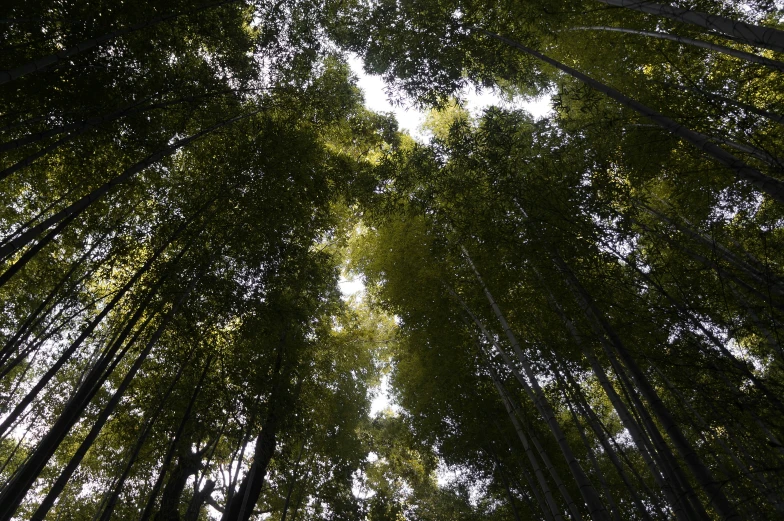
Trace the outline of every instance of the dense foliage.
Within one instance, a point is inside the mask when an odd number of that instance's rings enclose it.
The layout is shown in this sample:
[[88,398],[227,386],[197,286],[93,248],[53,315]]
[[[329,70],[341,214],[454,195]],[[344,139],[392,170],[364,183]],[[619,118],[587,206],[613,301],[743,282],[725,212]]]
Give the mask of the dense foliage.
[[[586,0],[568,2],[447,0],[289,1],[242,0],[14,1],[3,4],[0,23],[0,340],[0,519],[327,520],[768,520],[784,516],[784,55],[784,12],[777,2]],[[384,75],[393,97],[411,99],[430,112],[427,144],[399,133],[393,116],[367,110],[345,60],[349,51],[362,56],[368,72]],[[537,120],[511,105],[470,115],[458,100],[466,88],[492,88],[510,99],[551,95],[551,115]],[[388,380],[397,408],[369,417],[371,399],[380,382]],[[366,295],[346,301],[338,289],[341,271],[365,280]]]

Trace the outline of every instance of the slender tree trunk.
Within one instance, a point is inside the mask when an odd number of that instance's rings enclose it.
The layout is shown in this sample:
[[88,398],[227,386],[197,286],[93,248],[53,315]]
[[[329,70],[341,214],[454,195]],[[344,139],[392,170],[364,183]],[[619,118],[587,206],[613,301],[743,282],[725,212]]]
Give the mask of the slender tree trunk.
[[661,467],[669,478],[675,483],[682,492],[680,497],[684,498],[684,506],[689,516],[695,519],[710,520],[709,516],[676,458],[642,400],[638,395],[636,388],[629,378],[625,369],[611,350],[607,355],[611,365],[617,377],[622,392],[632,407],[632,413],[637,412],[636,420],[648,434],[648,438],[653,446],[653,451],[658,454]]
[[[17,330],[6,342],[0,352],[0,368],[5,362],[18,346],[37,325],[36,319],[42,314],[49,304],[58,294],[70,278],[76,271],[103,241],[107,234],[104,234],[77,260],[38,306],[32,313],[28,314],[24,321]],[[92,273],[89,269],[87,276]],[[79,281],[84,280],[81,277]]]
[[612,6],[626,8],[675,20],[679,22],[699,26],[709,30],[714,30],[734,38],[738,38],[752,46],[763,47],[779,52],[784,52],[784,32],[774,28],[763,27],[734,20],[724,17],[656,3],[643,0],[598,0],[598,1]]
[[[644,272],[634,263],[629,261],[613,249],[611,245],[604,243],[604,247],[613,252],[616,257],[630,267],[660,294],[672,303],[681,316],[704,335],[712,345],[716,347],[724,358],[745,377],[750,379],[757,389],[764,393],[772,405],[784,414],[784,405],[779,398],[777,393],[770,389],[767,384],[751,371],[746,363],[737,359],[721,340],[697,318],[693,312],[686,308],[685,304],[672,295],[658,282],[649,274]],[[716,354],[712,351],[701,349],[700,351],[704,353],[708,360]],[[723,370],[710,361],[710,366],[717,371]],[[737,389],[733,390],[737,395]]]
[[[58,323],[54,323],[58,320],[65,314],[66,308],[60,309],[44,327],[42,333],[36,336],[35,340],[19,351],[16,357],[6,363],[0,370],[0,378],[4,378],[8,374],[31,353],[39,351],[41,347],[46,345],[46,342],[65,330],[73,327],[73,320],[86,311],[93,309],[93,307],[104,298],[97,298],[84,305],[69,315],[67,315]],[[118,293],[114,291],[104,297]]]
[[169,473],[170,475],[161,497],[161,505],[158,513],[153,517],[157,521],[180,521],[180,516],[179,511],[183,493],[188,479],[199,472],[203,455],[203,451],[191,452],[190,446],[184,447],[181,443],[178,448],[185,453],[179,454],[178,461],[173,470]]
[[[566,383],[554,363],[550,363],[550,368],[561,388],[564,399],[571,414],[575,426],[582,441],[595,472],[601,484],[614,521],[621,521],[618,507],[613,497],[607,482],[595,455],[592,445],[587,437],[571,399],[570,393],[567,392]],[[578,388],[575,392],[580,392]]]
[[[148,101],[156,95],[145,97],[103,116],[91,118],[81,121],[48,129],[44,131],[36,132],[17,139],[2,143],[0,143],[0,153],[9,151],[35,143],[63,133],[75,131],[68,137],[71,139],[81,134],[87,130],[103,123],[117,119],[132,114],[138,110],[140,106]],[[2,173],[0,173],[0,181],[6,176]],[[164,91],[156,96],[164,95],[168,91]],[[147,107],[142,107],[141,111],[149,109]]]
[[209,479],[206,482],[204,487],[200,491],[196,489],[187,509],[184,521],[198,521],[199,516],[203,505],[207,503],[212,493],[215,488],[216,484],[213,480]]
[[782,169],[782,160],[763,149],[752,145],[739,143],[731,139],[718,136],[709,136],[710,139],[716,142],[725,144],[737,150],[748,154],[759,160],[769,164],[780,170]]
[[[541,495],[539,488],[534,482],[524,464],[521,460],[520,471],[525,479],[529,490],[533,495],[537,505],[541,511],[544,521],[553,521],[553,515],[547,502]],[[491,417],[487,416],[487,421],[495,426],[496,430],[499,435],[505,442],[512,454],[516,454],[518,451],[510,440],[506,436],[499,424],[496,417]],[[512,480],[519,490],[530,506],[532,501],[524,495],[526,488],[520,484],[519,480],[513,475],[509,474],[508,478]],[[495,453],[490,449],[486,448],[482,449],[493,458],[497,467],[501,467],[501,462]],[[486,355],[482,350],[482,355],[485,360],[485,364],[489,363]],[[481,347],[477,341],[477,346],[481,351]],[[532,507],[532,512],[536,509]],[[508,413],[509,409],[505,407]],[[516,426],[513,421],[513,426]]]
[[725,54],[753,63],[764,65],[779,70],[784,70],[784,63],[739,50],[705,41],[660,32],[648,31],[644,31],[626,28],[603,26],[587,26],[585,27],[574,27],[569,30],[591,30],[617,32],[673,41],[682,44],[706,49]]
[[[192,421],[191,415],[196,401],[201,391],[209,369],[213,359],[213,354],[209,355],[205,363],[197,384],[193,392],[174,437],[164,458],[158,478],[154,485],[144,509],[140,516],[140,521],[148,521],[152,514],[157,498],[158,493],[162,486],[164,478],[167,472],[177,448],[181,442],[183,434],[188,423]],[[189,446],[186,450],[190,451]]]
[[677,484],[675,478],[665,479],[659,471],[664,466],[653,460],[657,455],[651,446],[640,424],[636,421],[608,378],[606,373],[590,347],[585,343],[574,324],[567,316],[552,294],[548,296],[551,304],[564,323],[576,343],[591,366],[593,372],[618,415],[622,423],[629,433],[651,474],[663,492],[674,513],[675,517],[680,521],[689,521],[690,517],[686,513],[681,499],[682,495],[680,491],[674,488]]
[[[648,521],[653,521],[648,509],[644,506],[638,492],[637,487],[633,485],[616,453],[616,448],[612,445],[610,437],[601,421],[586,400],[580,391],[580,387],[565,365],[561,363],[563,374],[556,369],[556,376],[563,380],[565,374],[566,381],[562,384],[568,393],[571,385],[573,397],[577,407],[595,434],[602,447],[624,483],[638,512]],[[641,486],[646,492],[660,514],[665,517],[664,513],[656,503],[657,497],[640,476],[631,462],[627,462],[630,468],[634,472]]]
[[[30,520],[43,520],[59,495],[99,434],[106,422],[113,413],[143,363],[164,332],[171,320],[194,287],[198,279],[196,277],[186,290],[177,300],[163,319],[154,333],[143,349],[111,398],[104,408],[90,431],[66,466],[61,472],[57,480]],[[115,358],[108,370],[98,369],[104,373],[101,380],[92,386],[93,391],[91,397],[109,376],[131,346],[135,344],[137,338],[145,328],[143,326],[134,336],[120,355]],[[178,370],[174,381],[178,380],[193,351],[192,349]],[[117,343],[121,343],[124,339],[120,338]],[[143,303],[142,307],[147,307]]]
[[21,446],[22,446],[24,442],[27,437],[31,432],[36,424],[37,421],[41,415],[41,411],[37,411],[31,422],[29,422],[27,427],[24,432],[19,438],[15,444],[13,450],[9,453],[7,457],[3,463],[0,467],[0,475],[4,474],[5,470],[11,462]]
[[625,106],[637,112],[661,126],[672,134],[687,141],[735,172],[738,178],[742,179],[780,203],[784,203],[784,182],[759,171],[720,147],[711,141],[710,137],[687,128],[641,103],[598,81],[564,64],[546,56],[515,41],[483,29],[476,29],[488,36],[504,43],[551,65],[588,85]]
[[496,459],[496,467],[499,471],[500,476],[506,492],[510,507],[511,507],[513,515],[515,521],[522,521],[518,511],[514,497],[512,493],[510,485],[504,471],[500,466]]
[[42,209],[37,211],[38,213],[23,223],[21,223],[12,231],[7,233],[0,241],[0,246],[4,246],[37,221],[44,215],[59,204],[64,201],[71,192],[67,189],[65,194],[60,194],[57,198]]
[[155,410],[146,422],[144,427],[139,436],[133,449],[130,454],[121,474],[117,478],[112,488],[112,492],[102,501],[97,512],[93,519],[97,519],[100,513],[100,521],[109,521],[113,513],[114,508],[119,497],[125,482],[149,434],[172,393],[182,374],[185,368],[185,362],[179,368],[177,373],[168,386],[159,403]]
[[244,453],[252,435],[252,430],[256,416],[251,415],[250,421],[249,421],[240,447],[236,450],[232,456],[232,461],[234,461],[234,457],[239,451],[239,456],[237,459],[237,468],[233,477],[231,474],[231,464],[229,467],[229,471],[230,483],[226,495],[226,505],[231,504],[233,496],[236,492],[236,487],[239,480],[239,475],[244,457]]
[[505,391],[495,370],[490,366],[488,361],[488,368],[491,374],[495,386],[518,436],[531,465],[538,482],[545,496],[546,502],[553,516],[556,521],[563,521],[563,517],[557,504],[544,474],[528,441],[525,431],[519,421],[510,402],[507,399]]
[[743,306],[756,327],[765,339],[771,351],[778,354],[778,361],[779,365],[784,365],[784,350],[778,340],[778,335],[773,333],[765,324],[754,308],[743,295],[738,287],[731,280],[728,285],[736,298]]
[[567,283],[590,322],[597,326],[597,333],[602,338],[607,334],[608,343],[604,343],[608,357],[614,358],[616,352],[628,371],[637,389],[639,389],[648,402],[678,451],[714,506],[721,517],[726,520],[741,520],[739,515],[707,468],[702,462],[694,449],[682,433],[676,422],[642,372],[624,344],[597,309],[591,297],[570,269],[556,253],[553,260],[563,274]]
[[[460,303],[471,318],[475,323],[486,340],[493,345],[496,350],[502,357],[505,363],[514,375],[536,407],[539,412],[543,417],[547,418],[537,403],[532,390],[529,384],[516,367],[514,363],[508,355],[498,343],[495,338],[487,329],[481,321],[459,297],[451,288],[449,290],[452,294]],[[554,433],[553,434],[556,438],[562,451],[565,438],[561,431],[560,436]],[[512,417],[512,421],[516,429],[520,425],[517,417]],[[514,411],[514,407],[509,403],[509,410],[513,415]],[[528,446],[527,438],[523,445]],[[524,433],[522,430],[517,432],[519,437],[519,434]],[[499,392],[503,392],[503,387],[500,387]],[[568,505],[572,508],[573,502]],[[552,433],[552,426],[548,425],[550,428]],[[565,454],[568,463],[570,461]],[[507,396],[502,393],[502,397]],[[489,370],[493,370],[488,366]],[[498,384],[500,386],[500,379]],[[548,469],[552,467],[548,466]]]
[[285,521],[296,482],[294,472],[297,472],[304,450],[305,443],[304,439],[299,450],[298,454],[290,480],[283,507],[280,521]]
[[57,128],[1,145],[0,149],[4,146],[13,148],[38,141],[42,139],[68,131],[72,131],[69,134],[21,159],[12,165],[0,171],[0,181],[31,164],[81,135],[105,123],[109,122],[138,113],[165,108],[176,104],[194,102],[199,99],[239,91],[235,89],[219,91],[201,95],[184,97],[169,101],[142,106],[140,104],[150,98],[140,101],[113,113],[99,118],[93,118],[77,123]]
[[[736,453],[727,445],[722,436],[713,433],[714,438],[722,448],[725,454],[730,457],[735,464],[737,468],[749,482],[753,483],[756,488],[764,493],[773,506],[779,511],[784,513],[784,506],[776,494],[771,490],[766,481],[763,474],[759,474],[759,478],[751,472],[748,465],[740,460]],[[698,421],[703,432],[711,432],[711,426],[699,412],[690,405],[689,400],[684,397],[659,367],[652,363],[652,366],[662,379],[668,389],[688,410],[691,415]],[[725,425],[724,429],[728,436],[732,437],[730,428]],[[702,435],[703,443],[708,444],[708,440]],[[723,470],[729,479],[729,473],[724,468]],[[717,414],[713,416],[717,418],[721,416]]]
[[70,358],[84,341],[95,329],[142,276],[147,273],[153,264],[173,241],[183,232],[191,221],[189,220],[184,223],[148,259],[145,263],[118,292],[114,297],[87,326],[73,343],[64,351],[53,365],[0,425],[0,434],[4,434],[15,419],[35,398],[46,385]]
[[284,391],[281,373],[286,342],[283,334],[280,343],[274,369],[267,416],[254,448],[254,460],[231,502],[227,503],[226,510],[220,520],[224,521],[248,521],[252,514],[261,492],[267,469],[276,449],[278,424],[280,416]]
[[55,238],[59,236],[63,229],[69,225],[76,217],[76,214],[72,214],[60,222],[41,240],[29,249],[0,276],[0,289],[36,255]]
[[[526,468],[521,465],[520,470],[530,490],[533,495],[537,505],[541,511],[545,521],[553,521],[554,519],[552,513],[549,509],[544,499],[541,495],[539,489],[534,482]],[[511,478],[520,491],[522,496],[525,497],[524,488],[516,477],[511,476]]]
[[466,249],[462,247],[462,252],[473,272],[510,343],[530,382],[531,389],[527,392],[539,411],[546,420],[562,451],[592,518],[596,520],[610,521],[610,517],[593,485],[587,477],[573,453],[549,403],[540,386],[537,379],[524,354],[516,337],[512,331],[500,309],[471,259]]
[[761,109],[752,105],[745,103],[711,92],[705,92],[698,89],[683,87],[703,95],[706,97],[721,101],[735,106],[752,113],[756,114],[769,120],[780,124],[784,124],[784,116],[774,113],[769,110]]
[[[751,279],[754,280],[779,296],[784,298],[784,284],[774,275],[748,263],[713,238],[694,229],[688,222],[683,225],[668,217],[654,208],[644,204],[640,204],[643,210],[658,219],[672,226],[683,234],[692,238],[719,256]],[[755,264],[761,264],[755,258]]]
[[[89,401],[108,376],[106,373],[103,379],[88,382],[68,403],[58,419],[42,440],[23,468],[17,472],[0,495],[0,520],[10,520],[14,512],[38,476],[78,418]],[[99,419],[95,436],[118,403],[152,348],[157,342],[171,318],[195,287],[198,278],[194,278],[172,308],[137,359],[120,385]],[[47,508],[51,507],[54,497]],[[130,348],[130,343],[126,348]]]
[[[544,464],[565,501],[572,517],[576,521],[582,521],[583,517],[578,506],[573,499],[566,486],[559,474],[557,469],[548,456],[547,451],[543,448],[536,435],[529,430],[529,434],[531,441],[539,454]],[[507,398],[513,406],[513,410],[522,423],[522,416],[519,412],[519,408],[515,407],[510,398],[507,394]]]
[[81,214],[95,201],[101,198],[117,186],[126,182],[142,171],[159,161],[171,155],[178,150],[220,128],[231,124],[239,120],[249,117],[259,111],[249,113],[224,120],[190,136],[179,140],[126,169],[123,173],[104,184],[57,213],[0,246],[0,259],[4,259],[19,249],[30,243],[34,238],[47,229],[65,219]]

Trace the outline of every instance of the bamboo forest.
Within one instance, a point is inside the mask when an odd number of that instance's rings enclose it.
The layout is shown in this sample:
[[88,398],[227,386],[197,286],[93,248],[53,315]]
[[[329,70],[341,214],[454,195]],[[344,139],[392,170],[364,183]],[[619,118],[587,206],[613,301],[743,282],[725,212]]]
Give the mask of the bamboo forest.
[[[784,519],[784,2],[778,0],[386,0],[5,0],[0,11],[0,520],[102,521],[728,521]],[[374,111],[365,100],[372,94],[424,114],[421,135],[403,129],[393,111]],[[491,93],[498,102],[472,109],[466,100],[471,93]],[[363,75],[384,81],[378,93],[358,88]],[[543,116],[526,110],[532,99],[547,105]],[[340,290],[351,279],[364,287],[352,296]]]

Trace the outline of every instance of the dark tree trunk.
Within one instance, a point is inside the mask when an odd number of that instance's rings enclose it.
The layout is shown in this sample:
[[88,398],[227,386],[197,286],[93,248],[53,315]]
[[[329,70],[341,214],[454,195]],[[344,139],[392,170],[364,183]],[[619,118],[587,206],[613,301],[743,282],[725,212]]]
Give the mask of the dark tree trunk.
[[[574,274],[556,253],[554,257],[554,261],[564,276],[577,301],[585,313],[590,323],[595,325],[600,338],[606,338],[609,342],[601,342],[612,362],[616,354],[629,372],[635,386],[641,392],[689,468],[707,494],[710,502],[714,506],[721,517],[726,520],[741,520],[735,508],[729,501],[709,470],[701,460],[678,426],[675,420],[645,376],[618,335],[595,306],[593,300]],[[643,406],[643,412],[648,412]]]
[[[66,406],[63,412],[22,468],[14,476],[0,495],[0,520],[9,520],[46,464],[81,414],[84,408],[109,374],[103,374],[103,368],[96,368],[94,377],[87,381]],[[195,287],[198,279],[195,278],[179,298],[137,359],[120,385],[99,419],[94,436],[98,434],[103,424],[116,406],[138,370],[155,344],[159,339],[172,316],[176,313],[180,306]],[[48,502],[50,508],[55,496]],[[61,488],[65,486],[66,478]]]
[[[188,423],[194,420],[191,417],[196,400],[200,393],[209,368],[213,359],[212,353],[206,361],[198,382],[190,399],[174,437],[165,456],[158,479],[154,485],[147,502],[145,508],[140,517],[140,521],[148,521],[152,515],[157,499],[158,494],[163,484],[163,481],[176,451],[182,442],[183,434]],[[183,485],[188,476],[173,476],[174,480],[183,479]],[[174,490],[178,487],[178,483],[173,483]],[[184,450],[191,451],[189,447]]]
[[733,39],[738,39],[753,46],[768,48],[780,52],[784,52],[784,32],[774,28],[758,26],[716,15],[665,5],[643,0],[597,0],[603,3],[613,6],[626,8],[668,18],[680,22],[699,26],[709,30],[716,30]]
[[483,29],[476,29],[488,36],[504,43],[551,65],[588,85],[625,106],[635,111],[656,123],[674,135],[687,141],[735,172],[738,178],[742,179],[780,203],[784,203],[784,182],[759,171],[720,147],[711,141],[710,137],[687,128],[641,103],[602,83],[564,64],[546,56],[515,41]]
[[32,227],[0,246],[0,259],[5,259],[19,249],[27,245],[37,236],[49,228],[66,219],[77,216],[83,212],[95,201],[103,197],[115,187],[126,182],[142,171],[159,161],[173,154],[178,150],[220,128],[257,113],[252,112],[221,121],[188,137],[181,139],[140,161],[128,168],[120,175],[107,182],[42,222]]
[[[102,429],[104,425],[116,408],[133,379],[152,349],[159,339],[185,299],[195,285],[195,279],[189,288],[176,302],[163,319],[111,398],[104,408],[90,431],[68,463],[34,514],[32,520],[43,520],[48,512]],[[116,366],[144,329],[143,325],[126,346],[120,355],[114,359],[108,369],[104,371],[105,366],[95,367],[104,374],[94,386],[90,399],[112,372]],[[122,334],[116,343],[120,344],[123,340]],[[184,364],[178,371],[177,380],[183,368]],[[145,308],[146,304],[142,304],[141,309]],[[140,312],[135,319],[141,317]],[[132,320],[131,327],[136,320]],[[91,380],[88,376],[87,383]],[[108,360],[108,356],[103,357]]]
[[255,507],[262,489],[268,466],[276,450],[278,421],[279,422],[284,392],[281,374],[285,345],[285,334],[280,342],[273,372],[272,383],[266,419],[262,426],[262,430],[255,444],[253,462],[234,496],[228,504],[220,521],[248,521]]

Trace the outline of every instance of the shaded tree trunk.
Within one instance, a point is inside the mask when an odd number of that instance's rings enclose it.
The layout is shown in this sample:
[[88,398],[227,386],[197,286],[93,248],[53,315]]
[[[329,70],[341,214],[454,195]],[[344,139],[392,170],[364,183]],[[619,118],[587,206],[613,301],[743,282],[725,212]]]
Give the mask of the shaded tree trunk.
[[245,476],[236,493],[228,504],[220,521],[248,521],[252,514],[261,492],[268,466],[275,452],[277,443],[277,429],[279,424],[284,391],[281,373],[286,342],[284,333],[281,339],[273,372],[272,386],[266,419],[263,424],[261,433],[258,437],[254,449],[254,460]]
[[699,26],[709,30],[714,30],[733,38],[737,38],[753,46],[768,48],[780,52],[784,52],[784,32],[774,28],[763,27],[734,20],[721,16],[704,13],[643,0],[597,0],[601,2],[613,6],[631,9],[675,20],[680,22]]
[[[108,372],[101,380],[96,370],[96,378],[86,383],[67,404],[66,408],[21,469],[17,472],[0,495],[0,519],[5,520],[10,519],[27,492],[80,415],[84,408],[108,375]],[[93,436],[97,436],[98,432],[117,404],[154,345],[158,341],[170,319],[195,287],[198,279],[194,279],[178,300],[139,356],[105,409],[97,424],[98,428]],[[52,497],[46,509],[50,508],[55,497]],[[66,478],[59,488],[65,487]],[[77,460],[72,472],[78,464]]]
[[780,203],[784,203],[784,183],[780,180],[765,174],[747,164],[711,141],[710,137],[687,128],[641,103],[602,83],[564,64],[546,56],[515,41],[483,29],[476,29],[492,38],[504,43],[551,65],[591,87],[658,124],[675,136],[682,138],[735,172],[738,178],[742,179]]
[[682,44],[706,49],[725,54],[753,63],[764,65],[780,71],[784,69],[784,63],[728,47],[701,40],[659,32],[638,30],[627,28],[603,26],[587,26],[585,27],[574,27],[569,30],[591,30],[617,32],[631,34],[672,41]]
[[[592,518],[596,520],[610,521],[610,518],[604,506],[598,493],[584,472],[572,451],[550,405],[539,384],[537,379],[524,354],[516,337],[509,326],[499,307],[472,261],[466,249],[462,248],[463,254],[472,270],[512,347],[530,382],[529,396],[546,421],[558,443],[570,469]],[[488,341],[495,343],[489,336]],[[526,383],[520,382],[527,389]]]
[[612,361],[616,352],[629,372],[634,383],[648,402],[678,451],[714,506],[721,517],[727,520],[740,520],[739,515],[707,468],[702,462],[692,446],[684,436],[674,419],[644,375],[622,341],[596,307],[587,291],[580,283],[574,274],[556,253],[553,259],[561,272],[579,304],[591,324],[595,326],[600,339],[606,334],[608,342],[602,342],[608,356]]
[[[160,490],[164,479],[176,451],[182,441],[183,434],[188,423],[192,421],[192,414],[193,408],[202,388],[213,359],[213,354],[209,355],[205,363],[197,384],[191,396],[180,423],[163,461],[159,475],[154,485],[144,509],[140,516],[140,521],[146,521],[150,519]],[[173,484],[174,494],[179,485],[178,479],[182,479],[182,487],[187,477],[188,476],[172,476],[175,481]],[[190,451],[189,446],[186,450]]]
[[128,168],[120,175],[107,182],[42,222],[32,227],[0,246],[0,259],[4,259],[29,243],[37,236],[52,226],[66,219],[75,217],[82,213],[95,201],[103,197],[115,187],[126,182],[142,171],[159,161],[173,154],[178,150],[220,128],[256,114],[258,110],[250,113],[227,119],[213,125],[188,137],[177,140],[172,144],[151,155]]

